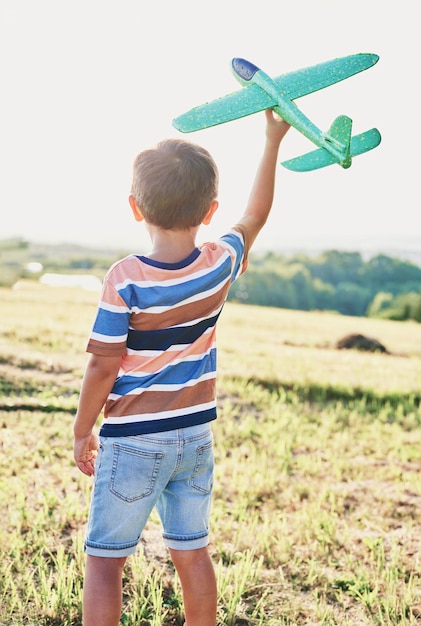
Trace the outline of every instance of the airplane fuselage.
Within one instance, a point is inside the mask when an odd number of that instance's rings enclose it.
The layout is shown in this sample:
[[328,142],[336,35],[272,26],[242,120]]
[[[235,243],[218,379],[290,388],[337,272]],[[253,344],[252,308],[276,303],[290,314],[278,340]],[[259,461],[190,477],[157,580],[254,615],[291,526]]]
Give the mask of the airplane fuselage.
[[334,144],[290,99],[281,92],[271,77],[259,68],[245,59],[236,58],[232,60],[232,68],[234,75],[240,84],[246,86],[252,83],[256,84],[270,96],[278,104],[272,107],[275,112],[284,120],[296,128],[305,136],[317,146],[326,150],[332,154],[340,162],[345,162],[347,155],[347,146],[338,143]]

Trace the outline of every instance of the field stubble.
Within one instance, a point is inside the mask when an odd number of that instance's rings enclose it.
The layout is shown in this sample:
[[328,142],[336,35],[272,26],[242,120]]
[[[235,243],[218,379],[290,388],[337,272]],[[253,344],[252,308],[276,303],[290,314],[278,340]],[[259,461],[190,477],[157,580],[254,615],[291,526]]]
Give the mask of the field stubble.
[[[211,548],[220,590],[218,626],[342,625],[413,625],[421,623],[420,507],[421,503],[420,421],[421,325],[345,317],[333,314],[305,313],[227,304],[220,323],[219,419],[214,423],[216,466]],[[19,291],[2,290],[0,302],[2,341],[0,348],[0,484],[1,594],[0,625],[79,626],[84,560],[82,546],[91,482],[76,470],[72,460],[71,428],[85,356],[84,349],[98,294],[24,284]],[[180,589],[160,537],[158,519],[153,515],[144,534],[143,547],[126,565],[123,626],[177,626],[183,623]],[[389,348],[389,355],[334,350],[337,339],[352,331],[376,337]]]

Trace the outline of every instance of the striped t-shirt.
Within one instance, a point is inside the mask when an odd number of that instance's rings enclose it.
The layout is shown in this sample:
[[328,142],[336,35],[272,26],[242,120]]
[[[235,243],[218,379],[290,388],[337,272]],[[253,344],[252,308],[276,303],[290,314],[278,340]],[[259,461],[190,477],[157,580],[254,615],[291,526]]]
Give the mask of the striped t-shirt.
[[101,436],[126,436],[170,430],[201,424],[216,419],[216,323],[224,305],[231,284],[246,268],[247,247],[240,227],[236,227],[216,242],[204,244],[179,263],[161,263],[142,256],[131,255],[114,264],[106,275],[97,314],[86,351],[99,355],[122,356],[120,370],[104,407],[104,420],[100,432]]

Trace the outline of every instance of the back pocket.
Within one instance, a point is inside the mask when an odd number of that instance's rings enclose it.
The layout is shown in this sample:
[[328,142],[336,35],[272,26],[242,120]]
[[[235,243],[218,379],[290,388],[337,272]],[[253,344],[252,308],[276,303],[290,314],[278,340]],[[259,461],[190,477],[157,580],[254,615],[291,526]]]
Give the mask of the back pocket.
[[114,495],[127,502],[132,502],[148,496],[152,494],[158,475],[164,452],[149,452],[118,443],[113,443],[113,463],[111,479],[110,490]]
[[207,444],[205,444],[197,448],[196,457],[196,462],[194,470],[191,477],[190,483],[192,487],[203,493],[209,493],[212,491],[213,483],[213,469],[214,465],[213,442],[211,441]]

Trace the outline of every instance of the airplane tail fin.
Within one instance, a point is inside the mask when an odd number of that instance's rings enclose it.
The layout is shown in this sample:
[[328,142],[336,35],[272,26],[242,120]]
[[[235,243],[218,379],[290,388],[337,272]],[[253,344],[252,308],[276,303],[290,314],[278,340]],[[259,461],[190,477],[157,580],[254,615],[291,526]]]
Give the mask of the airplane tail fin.
[[340,165],[346,169],[346,168],[350,167],[352,160],[350,156],[350,149],[352,126],[352,120],[348,117],[343,115],[336,118],[329,129],[327,133],[324,133],[324,141],[338,150],[341,156]]
[[352,120],[346,116],[340,116],[334,120],[330,128],[323,136],[324,140],[329,146],[331,150],[320,148],[290,160],[282,162],[283,166],[290,170],[303,172],[322,168],[335,163],[346,169],[350,167],[352,162],[352,158],[370,150],[378,146],[381,140],[380,132],[374,128],[358,135],[351,137],[352,125]]

